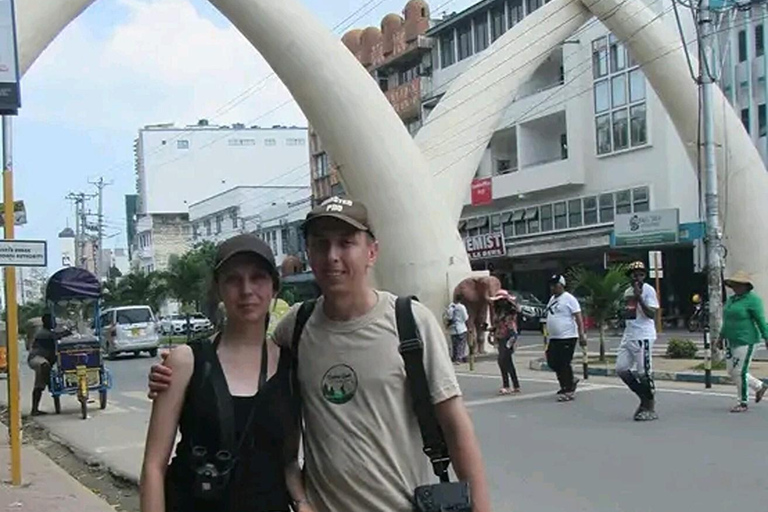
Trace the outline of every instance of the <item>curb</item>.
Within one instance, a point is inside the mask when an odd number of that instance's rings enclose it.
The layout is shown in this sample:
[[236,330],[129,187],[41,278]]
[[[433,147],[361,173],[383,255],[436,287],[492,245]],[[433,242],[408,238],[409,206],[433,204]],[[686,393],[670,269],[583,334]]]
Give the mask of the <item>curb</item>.
[[[692,383],[705,383],[705,377],[703,373],[691,372],[672,372],[654,371],[653,376],[654,380],[661,381],[668,381]],[[616,377],[615,369],[611,368],[596,368],[590,367],[588,370],[588,375],[604,377]],[[529,369],[536,371],[542,371],[553,372],[544,359],[539,358],[529,361]],[[712,384],[717,385],[733,385],[733,381],[731,377],[726,375],[713,375],[711,377]],[[768,385],[768,378],[761,380]]]

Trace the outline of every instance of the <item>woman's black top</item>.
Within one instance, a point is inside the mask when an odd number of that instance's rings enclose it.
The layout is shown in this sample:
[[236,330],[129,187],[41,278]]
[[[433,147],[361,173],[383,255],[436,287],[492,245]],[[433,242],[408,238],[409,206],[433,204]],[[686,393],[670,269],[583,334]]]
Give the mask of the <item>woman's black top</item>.
[[281,349],[277,373],[263,384],[255,395],[249,397],[231,396],[226,386],[228,398],[232,400],[234,439],[239,442],[253,409],[253,416],[249,430],[244,438],[223,499],[216,501],[202,500],[194,496],[195,473],[192,452],[193,446],[204,446],[208,454],[216,454],[221,448],[221,415],[212,378],[225,378],[214,347],[208,339],[189,343],[195,355],[194,372],[187,389],[180,420],[181,437],[166,476],[166,512],[281,512],[289,510],[289,499],[284,476],[285,466],[283,453],[284,439],[291,420],[289,376],[290,356],[286,349]]

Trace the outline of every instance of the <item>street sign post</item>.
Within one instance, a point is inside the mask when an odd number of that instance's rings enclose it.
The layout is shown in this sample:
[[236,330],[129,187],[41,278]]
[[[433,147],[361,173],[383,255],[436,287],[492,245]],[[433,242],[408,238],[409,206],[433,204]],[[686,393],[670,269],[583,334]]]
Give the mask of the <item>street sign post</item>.
[[45,241],[27,240],[11,240],[5,239],[0,241],[0,266],[7,267],[47,267],[47,244]]
[[[27,219],[25,204],[23,200],[19,200],[14,202],[14,221],[16,226],[26,225]],[[0,202],[0,224],[4,224],[4,204]]]
[[[663,278],[663,265],[662,252],[657,250],[649,251],[649,257],[650,277],[655,279],[655,287],[657,296],[657,300],[661,303],[660,279]],[[662,333],[662,310],[660,306],[657,311],[656,320],[657,332]]]
[[679,243],[679,209],[666,209],[640,213],[616,215],[614,222],[614,231],[612,243],[613,247],[631,247],[654,246]]

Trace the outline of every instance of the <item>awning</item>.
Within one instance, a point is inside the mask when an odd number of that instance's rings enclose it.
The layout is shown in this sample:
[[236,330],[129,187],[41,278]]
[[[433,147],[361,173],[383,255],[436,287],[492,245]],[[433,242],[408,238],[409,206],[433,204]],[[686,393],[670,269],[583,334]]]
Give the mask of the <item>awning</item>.
[[525,216],[525,210],[520,209],[522,210],[516,210],[512,215],[512,221],[514,222],[518,222],[524,220]]
[[513,214],[512,212],[505,212],[501,214],[501,223],[503,224],[507,224],[511,221]]
[[486,227],[488,223],[488,217],[487,216],[483,217],[479,217],[470,219],[467,222],[467,230],[477,229],[479,228]]
[[536,220],[538,219],[539,209],[535,207],[533,208],[529,208],[526,210],[525,217],[528,220]]

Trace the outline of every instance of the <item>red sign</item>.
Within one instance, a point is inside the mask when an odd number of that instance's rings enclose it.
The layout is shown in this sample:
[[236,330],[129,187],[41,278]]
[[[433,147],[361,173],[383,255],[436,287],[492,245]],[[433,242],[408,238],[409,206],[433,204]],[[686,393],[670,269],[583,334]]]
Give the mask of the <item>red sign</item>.
[[506,253],[506,249],[504,241],[504,235],[500,232],[470,236],[464,239],[465,247],[470,259],[480,259],[504,256]]
[[471,191],[471,203],[473,206],[486,205],[493,203],[492,190],[492,178],[473,179]]

